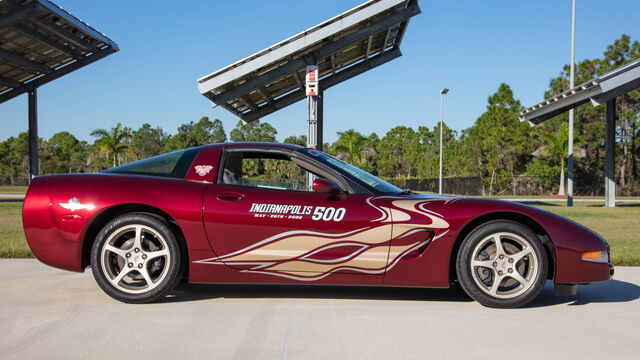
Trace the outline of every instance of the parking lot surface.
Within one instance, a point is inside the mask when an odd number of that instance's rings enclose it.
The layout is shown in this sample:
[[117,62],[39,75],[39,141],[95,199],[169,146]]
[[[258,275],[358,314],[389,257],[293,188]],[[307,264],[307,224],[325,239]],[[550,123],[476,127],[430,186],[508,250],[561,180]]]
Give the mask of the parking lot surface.
[[113,300],[98,288],[90,272],[73,273],[55,269],[33,260],[3,259],[0,265],[0,358],[15,359],[187,359],[468,359],[567,359],[582,358],[605,359],[637,359],[640,352],[640,267],[618,267],[613,281],[578,287],[577,298],[553,297],[552,283],[548,283],[541,296],[526,308],[509,310],[488,309],[470,300],[459,288],[435,289],[276,286],[258,285],[180,285],[171,296],[156,304],[128,305]]

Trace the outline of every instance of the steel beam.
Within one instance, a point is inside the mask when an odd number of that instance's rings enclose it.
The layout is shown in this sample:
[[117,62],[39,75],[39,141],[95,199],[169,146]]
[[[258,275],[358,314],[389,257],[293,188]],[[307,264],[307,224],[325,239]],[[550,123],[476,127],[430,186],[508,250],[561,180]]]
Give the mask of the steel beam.
[[238,98],[238,100],[241,102],[247,107],[253,111],[257,110],[257,108],[250,100],[247,95],[243,95]]
[[8,78],[0,76],[0,85],[13,88],[19,87],[21,85],[20,83]]
[[59,37],[87,51],[94,52],[98,51],[98,48],[85,42],[84,41],[61,30],[60,28],[48,23],[44,20],[40,20],[40,21],[35,22],[40,26],[46,29],[54,34]]
[[37,89],[31,89],[28,94],[28,125],[29,169],[29,184],[35,176],[39,175],[39,165],[38,142],[38,129],[37,106]]
[[[333,75],[324,78],[319,81],[319,89],[325,90],[344,81],[390,61],[402,55],[400,49],[393,49],[381,55],[377,55],[373,57],[368,61],[363,61],[358,64],[342,70]],[[267,106],[262,106],[256,111],[240,115],[243,121],[248,122],[254,121],[269,114],[292,104],[305,98],[306,97],[304,88],[284,96],[274,101],[274,103]]]
[[[118,51],[119,49],[118,45],[106,36],[98,31],[67,12],[55,4],[49,1],[38,0],[43,7],[62,18],[67,22],[76,28],[85,33],[91,37],[98,40],[114,50],[114,52]],[[98,51],[98,48],[92,47],[92,51]]]
[[61,44],[54,41],[50,39],[36,31],[29,28],[21,24],[15,24],[12,28],[17,31],[27,36],[32,38],[41,43],[67,55],[76,58],[78,57],[78,54],[74,53],[71,49],[67,48]]
[[330,58],[331,66],[331,71],[334,75],[336,71],[335,56],[336,56],[335,53],[333,53]]
[[310,53],[303,57],[289,62],[270,71],[250,79],[241,84],[230,89],[218,95],[213,95],[210,90],[204,94],[208,98],[215,104],[219,105],[236,98],[260,86],[263,86],[289,73],[296,71],[304,66],[314,64],[320,60],[345,47],[366,39],[370,36],[396,25],[420,13],[420,9],[417,5],[413,5],[360,30],[328,44]]
[[31,6],[15,11],[7,15],[0,18],[0,28],[10,26],[40,12],[42,9],[38,3],[36,3]]
[[257,90],[258,92],[268,104],[272,104],[273,102],[273,100],[264,86],[263,87],[259,87]]
[[30,60],[18,55],[12,53],[4,49],[0,49],[0,58],[2,58],[9,61],[22,66],[27,67],[34,70],[44,74],[49,73],[52,71],[50,68],[44,65]]
[[299,76],[297,71],[294,71],[293,74],[294,79],[299,87],[299,88],[303,88],[304,86],[303,82],[302,81]]
[[391,28],[389,28],[386,33],[383,42],[380,53],[382,54],[383,53],[386,51],[387,44],[389,40],[391,32]]
[[605,143],[605,207],[615,207],[615,198],[616,194],[615,183],[615,146],[616,99],[607,100],[606,107]]
[[47,75],[38,78],[10,91],[0,95],[0,103],[2,103],[13,98],[47,83],[60,77],[70,73],[84,66],[99,60],[116,51],[116,49],[109,47],[99,52],[82,58],[72,63],[53,71]]
[[[369,36],[369,37],[367,40],[367,42],[365,54],[365,59],[366,59],[370,56],[371,50],[371,45],[373,40],[373,36]],[[387,34],[388,32],[390,30],[387,30]]]

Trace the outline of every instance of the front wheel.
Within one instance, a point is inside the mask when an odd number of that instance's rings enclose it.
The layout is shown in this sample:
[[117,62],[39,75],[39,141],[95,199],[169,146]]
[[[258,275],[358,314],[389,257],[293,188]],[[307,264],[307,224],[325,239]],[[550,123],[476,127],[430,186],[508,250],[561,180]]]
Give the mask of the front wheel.
[[459,282],[468,295],[483,305],[490,307],[503,308],[513,308],[522,306],[528,303],[538,296],[543,287],[546,280],[548,265],[548,260],[544,247],[534,232],[526,226],[516,222],[499,220],[486,223],[472,231],[464,240],[458,254],[456,268]]
[[180,280],[183,266],[180,249],[175,235],[165,221],[145,214],[125,214],[110,221],[99,233],[93,245],[91,252],[92,271],[98,285],[109,295],[118,300],[129,303],[146,303],[155,301],[164,296],[175,287]]

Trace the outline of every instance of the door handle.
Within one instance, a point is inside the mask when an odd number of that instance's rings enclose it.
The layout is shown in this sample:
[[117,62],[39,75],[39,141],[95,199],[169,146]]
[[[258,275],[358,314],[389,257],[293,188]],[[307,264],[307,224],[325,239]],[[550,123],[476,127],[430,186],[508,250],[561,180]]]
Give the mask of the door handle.
[[216,195],[217,200],[228,201],[240,201],[244,198],[244,194],[233,192],[221,192]]

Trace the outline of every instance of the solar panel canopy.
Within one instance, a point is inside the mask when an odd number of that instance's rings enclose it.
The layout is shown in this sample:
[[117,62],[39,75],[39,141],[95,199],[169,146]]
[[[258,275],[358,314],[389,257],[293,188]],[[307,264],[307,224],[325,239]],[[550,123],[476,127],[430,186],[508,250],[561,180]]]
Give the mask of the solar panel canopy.
[[305,98],[305,69],[307,65],[317,65],[319,69],[319,86],[321,91],[401,56],[399,48],[411,17],[421,13],[416,0],[371,0],[311,28],[197,80],[199,91],[212,102],[213,106],[221,106],[239,117],[246,122],[251,122]]
[[69,73],[117,51],[119,47],[106,36],[58,6],[46,0],[0,0],[0,103],[6,101]]
[[553,117],[590,101],[595,106],[599,105],[635,89],[640,88],[640,58],[600,76],[561,93],[523,110],[520,115],[520,121],[528,121],[532,125],[537,125]]

